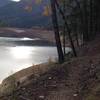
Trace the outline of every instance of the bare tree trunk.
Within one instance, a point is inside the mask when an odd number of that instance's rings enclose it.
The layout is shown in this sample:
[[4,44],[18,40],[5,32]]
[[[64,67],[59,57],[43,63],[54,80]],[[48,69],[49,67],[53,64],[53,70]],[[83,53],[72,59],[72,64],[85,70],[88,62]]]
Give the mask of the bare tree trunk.
[[99,19],[98,14],[98,0],[96,0],[95,5],[96,9],[95,7],[96,14],[95,19],[96,19],[95,24],[95,29],[96,33],[94,34],[97,34],[98,30],[98,17]]
[[[63,50],[64,56],[66,52],[65,48],[66,40],[65,41],[66,35],[65,36],[66,31],[65,22],[64,24],[63,27]],[[65,2],[65,0],[64,0],[63,5],[63,11],[66,12],[66,8],[64,7],[66,7]]]
[[89,23],[90,21],[89,26],[89,33],[93,38],[93,0],[89,0],[89,4],[90,8],[89,6],[90,10],[89,17]]
[[98,1],[94,0],[93,0],[92,4],[93,2],[93,39],[95,37],[97,29],[97,7],[96,2]]
[[61,9],[57,1],[58,0],[54,0],[56,3],[56,5],[60,13],[61,14],[64,21],[65,25],[67,29],[70,42],[74,56],[77,57],[76,51],[74,45],[71,35],[71,31],[69,27],[65,16],[64,13]]
[[[77,28],[75,32],[75,37],[78,48],[80,46],[79,43],[78,35]],[[78,26],[77,25],[77,27],[78,27]]]
[[88,41],[89,41],[88,26],[88,21],[87,8],[87,0],[83,0],[83,9],[84,15],[83,13],[84,17],[84,21],[83,24],[84,22],[83,29],[84,29],[83,40]]
[[57,48],[59,60],[60,63],[63,63],[64,61],[64,57],[61,44],[59,32],[58,22],[57,17],[56,9],[55,4],[55,0],[51,0],[51,4],[52,16],[52,21],[54,29],[55,35],[55,37]]
[[65,47],[66,42],[65,38],[66,38],[65,32],[66,32],[65,26],[64,24],[63,35],[63,52],[65,56],[66,52]]
[[[84,34],[84,27],[83,22],[84,24],[83,12],[81,8],[80,2],[77,0],[75,0],[76,3],[79,10],[80,14],[81,26],[81,30],[83,36]],[[81,41],[84,42],[84,40]]]

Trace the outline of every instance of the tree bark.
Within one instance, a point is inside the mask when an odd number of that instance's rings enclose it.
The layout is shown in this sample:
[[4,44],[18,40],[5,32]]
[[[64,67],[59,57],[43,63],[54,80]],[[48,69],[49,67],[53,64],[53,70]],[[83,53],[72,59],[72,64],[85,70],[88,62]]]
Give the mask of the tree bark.
[[84,31],[83,38],[84,41],[89,41],[88,26],[88,21],[87,8],[87,0],[83,0],[83,14],[84,12],[83,17],[84,17],[83,20],[84,18],[83,27]]
[[59,63],[63,63],[64,61],[64,57],[61,44],[59,32],[58,22],[57,18],[57,14],[55,4],[55,0],[51,0],[51,4],[52,16],[52,21],[55,34],[55,37],[57,48],[58,53]]
[[74,56],[77,57],[76,51],[74,45],[71,35],[71,31],[69,27],[65,16],[63,11],[61,9],[57,1],[58,0],[54,0],[59,11],[62,16],[63,19],[68,32],[68,35],[72,49]]
[[[65,48],[66,40],[65,41],[66,35],[65,36],[66,31],[65,22],[64,24],[63,27],[63,50],[64,56],[66,52]],[[64,0],[63,5],[63,11],[66,12],[66,8],[64,7],[66,7],[65,2],[66,4],[65,0]]]

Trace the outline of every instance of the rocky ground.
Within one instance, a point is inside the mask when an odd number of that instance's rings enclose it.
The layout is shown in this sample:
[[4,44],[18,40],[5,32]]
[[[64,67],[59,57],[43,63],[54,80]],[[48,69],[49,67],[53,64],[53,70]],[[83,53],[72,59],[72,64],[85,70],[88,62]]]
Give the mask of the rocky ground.
[[[89,43],[85,45],[79,50],[79,56],[76,58],[72,58],[65,62],[64,64],[50,63],[46,65],[47,70],[43,71],[40,67],[40,69],[38,69],[39,74],[31,74],[22,84],[18,83],[16,87],[13,91],[14,92],[4,95],[3,94],[0,98],[0,100],[100,100],[100,41],[100,36],[97,36],[97,38]],[[45,65],[42,65],[42,69],[44,66]]]

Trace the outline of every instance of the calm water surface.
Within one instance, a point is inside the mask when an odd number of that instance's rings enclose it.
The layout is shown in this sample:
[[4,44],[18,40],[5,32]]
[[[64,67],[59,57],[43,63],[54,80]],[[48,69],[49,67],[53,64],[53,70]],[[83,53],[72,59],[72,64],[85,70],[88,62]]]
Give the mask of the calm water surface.
[[[45,47],[41,46],[42,47],[34,46],[20,46],[13,44],[15,45],[9,44],[11,45],[7,45],[7,41],[11,40],[14,41],[14,38],[0,38],[0,44],[1,42],[0,47],[0,82],[6,77],[10,75],[13,71],[13,73],[18,71],[24,68],[26,68],[34,64],[38,64],[42,63],[47,62],[49,58],[55,59],[56,57],[57,59],[57,52],[56,47],[48,47],[50,46]],[[21,40],[29,40],[28,38],[24,38]],[[71,49],[67,48],[65,49],[68,51]],[[15,37],[15,42],[16,40],[18,41]]]

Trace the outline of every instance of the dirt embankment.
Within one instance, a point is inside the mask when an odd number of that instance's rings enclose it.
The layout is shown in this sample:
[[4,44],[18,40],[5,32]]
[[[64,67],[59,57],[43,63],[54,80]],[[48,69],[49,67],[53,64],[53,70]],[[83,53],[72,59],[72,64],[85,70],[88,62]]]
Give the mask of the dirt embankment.
[[36,29],[32,28],[34,29],[30,29],[16,28],[12,28],[6,27],[8,28],[0,28],[0,37],[22,37],[35,38],[40,38],[40,39],[55,43],[54,35],[52,30],[38,29]]
[[61,64],[52,63],[50,62],[49,64],[41,65],[41,68],[37,66],[35,70],[30,68],[31,70],[31,72],[29,71],[31,73],[24,82],[20,83],[18,83],[16,89],[11,93],[7,95],[2,95],[4,96],[0,97],[0,100],[99,100],[100,98],[100,44],[99,42],[100,38],[97,37],[96,40],[92,41],[86,45],[80,51],[80,56],[76,58],[73,58],[63,64],[59,65]]

